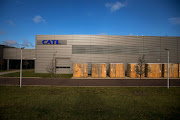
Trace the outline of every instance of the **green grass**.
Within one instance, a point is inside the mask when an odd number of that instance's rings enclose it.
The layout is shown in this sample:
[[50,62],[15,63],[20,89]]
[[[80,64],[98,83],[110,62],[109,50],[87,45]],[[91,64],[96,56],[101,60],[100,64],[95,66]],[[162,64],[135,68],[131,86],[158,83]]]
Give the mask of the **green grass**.
[[0,72],[5,72],[14,71],[16,70],[0,70]]
[[0,119],[16,119],[14,120],[27,119],[31,120],[34,119],[56,119],[63,120],[61,119],[76,120],[114,120],[123,119],[130,120],[128,119],[144,120],[148,120],[167,119],[171,120],[176,119],[180,119],[180,88],[171,88],[168,90],[162,87],[161,88],[149,87],[144,88],[122,87],[84,87],[26,87],[19,88],[18,86],[0,86]]
[[[57,74],[43,73],[34,73],[34,70],[25,70],[22,72],[22,76],[25,77],[36,77],[51,78],[70,78],[74,75],[70,74]],[[1,75],[0,77],[19,77],[20,76],[20,72],[14,72],[16,73],[12,73]]]

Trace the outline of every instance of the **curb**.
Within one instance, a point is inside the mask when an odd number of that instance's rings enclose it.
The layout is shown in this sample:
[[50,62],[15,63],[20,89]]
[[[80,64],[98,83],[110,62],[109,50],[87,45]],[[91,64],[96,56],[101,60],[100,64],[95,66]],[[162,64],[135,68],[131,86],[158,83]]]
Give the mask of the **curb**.
[[[136,87],[134,88],[140,87],[138,88],[147,87],[165,87],[165,88],[168,86],[139,86],[141,87],[137,86],[67,86],[53,85],[22,85],[22,87],[25,86],[25,87],[29,86],[34,87],[32,86],[37,87],[114,87],[112,88],[117,87]],[[20,86],[18,85],[6,85],[0,84],[0,86]],[[180,86],[170,86],[170,88],[174,87],[172,88],[176,87],[180,87]]]

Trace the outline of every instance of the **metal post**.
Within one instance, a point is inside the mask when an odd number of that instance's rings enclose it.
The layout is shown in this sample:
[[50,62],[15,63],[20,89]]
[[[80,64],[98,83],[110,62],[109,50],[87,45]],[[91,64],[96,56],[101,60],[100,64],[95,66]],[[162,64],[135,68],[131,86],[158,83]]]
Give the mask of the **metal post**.
[[20,88],[22,85],[22,47],[21,49],[21,57],[20,70]]
[[167,87],[169,90],[169,49],[165,48],[165,49],[167,52]]
[[169,49],[167,50],[168,58],[168,72],[167,70],[168,74],[167,83],[167,87],[169,90]]
[[24,47],[21,47],[21,57],[20,70],[20,88],[22,85],[22,49],[24,49]]

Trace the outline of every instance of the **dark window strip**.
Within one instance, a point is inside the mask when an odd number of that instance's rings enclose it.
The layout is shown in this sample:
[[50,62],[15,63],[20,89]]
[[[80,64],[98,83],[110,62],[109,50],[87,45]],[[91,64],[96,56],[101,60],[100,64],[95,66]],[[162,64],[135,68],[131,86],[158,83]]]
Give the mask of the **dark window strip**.
[[55,67],[58,68],[71,68],[69,67]]

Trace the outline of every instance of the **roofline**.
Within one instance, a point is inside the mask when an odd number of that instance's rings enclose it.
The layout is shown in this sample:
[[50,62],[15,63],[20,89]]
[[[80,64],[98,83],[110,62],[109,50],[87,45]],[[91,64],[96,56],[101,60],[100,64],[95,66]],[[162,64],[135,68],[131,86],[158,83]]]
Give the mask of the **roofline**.
[[[132,36],[129,35],[93,35],[93,34],[73,34],[73,35],[68,35],[68,34],[60,35],[60,36],[122,36],[122,37],[180,37],[180,36],[144,36],[144,35],[132,35]],[[35,36],[45,36],[45,35],[35,35]],[[48,35],[48,36],[54,36],[54,35]],[[47,36],[47,35],[46,35]]]

